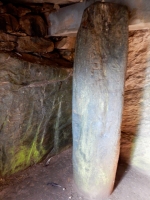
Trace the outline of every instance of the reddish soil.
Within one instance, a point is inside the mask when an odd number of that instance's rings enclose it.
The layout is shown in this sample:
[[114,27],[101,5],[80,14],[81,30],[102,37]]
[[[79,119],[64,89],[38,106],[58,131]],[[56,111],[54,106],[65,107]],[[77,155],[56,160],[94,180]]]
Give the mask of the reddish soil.
[[[71,156],[72,152],[70,148],[59,155],[52,158],[47,168],[44,161],[39,164],[29,168],[23,172],[17,174],[13,176],[6,180],[0,179],[0,200],[70,200],[68,199],[75,200],[88,200],[88,199],[80,195],[76,191],[73,186],[73,181]],[[145,176],[145,175],[135,169],[132,168],[123,163],[119,163],[117,174],[116,182],[114,191],[108,200],[150,200],[150,192],[149,188],[150,182],[150,178]],[[62,187],[55,187],[49,183],[57,183]]]

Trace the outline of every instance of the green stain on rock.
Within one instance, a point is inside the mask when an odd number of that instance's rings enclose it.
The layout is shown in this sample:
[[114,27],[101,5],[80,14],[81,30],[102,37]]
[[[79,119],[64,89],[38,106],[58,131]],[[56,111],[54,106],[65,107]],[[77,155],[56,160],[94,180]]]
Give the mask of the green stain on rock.
[[[72,85],[72,68],[62,68],[55,64],[50,63],[50,66],[26,62],[12,57],[8,54],[4,54],[0,53],[0,83],[3,82],[7,84],[1,84],[0,89],[0,97],[3,101],[0,106],[0,177],[8,176],[24,169],[42,160],[46,155],[50,153],[54,155],[71,144],[72,140],[71,129],[71,117]],[[56,151],[50,152],[53,148]]]
[[[34,141],[32,144],[32,146],[30,148],[26,146],[20,146],[19,150],[17,152],[17,149],[13,148],[10,151],[11,154],[13,158],[8,165],[5,166],[5,169],[2,174],[3,176],[7,174],[8,175],[13,174],[28,167],[33,164],[39,162],[43,156],[44,156],[46,152],[42,146],[41,145],[38,149],[37,146],[38,145],[37,141]],[[11,170],[10,168],[11,165]]]

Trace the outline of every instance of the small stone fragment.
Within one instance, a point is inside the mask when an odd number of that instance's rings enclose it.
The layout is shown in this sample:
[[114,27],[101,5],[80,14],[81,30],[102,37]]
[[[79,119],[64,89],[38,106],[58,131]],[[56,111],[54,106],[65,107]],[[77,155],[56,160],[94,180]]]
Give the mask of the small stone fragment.
[[18,16],[21,17],[31,12],[32,11],[28,8],[22,7],[18,7]]
[[60,8],[60,6],[58,4],[54,4],[54,8],[57,12]]
[[6,42],[0,42],[0,50],[3,51],[11,51],[15,49],[16,45],[14,42],[8,42],[10,41]]
[[75,47],[76,37],[66,37],[61,40],[55,43],[55,48],[60,49],[75,49]]
[[62,186],[56,183],[52,182],[48,182],[47,185],[50,185],[54,187],[62,187]]
[[36,36],[41,37],[47,35],[47,28],[46,24],[41,16],[37,15],[26,15],[22,17],[21,17],[19,22],[21,30],[25,32],[27,35],[32,36]]
[[52,53],[43,53],[42,56],[43,57],[51,59],[59,59],[60,57],[59,53],[55,52],[50,52]]
[[60,50],[59,52],[62,57],[67,60],[73,62],[74,60],[74,52],[75,54],[74,50],[69,50],[71,51],[67,50]]
[[[39,56],[43,54],[41,53],[35,53],[38,55],[33,55],[29,53],[17,52],[13,53],[12,52],[12,56],[24,60],[28,62],[35,63],[42,65],[54,65],[55,63],[55,66],[60,67],[72,69],[73,65],[72,67],[72,63],[61,58],[57,59],[50,59],[44,58],[41,56]],[[51,154],[50,156],[52,156]]]
[[48,166],[50,163],[50,161],[52,157],[48,159],[45,165],[46,166]]
[[17,31],[18,31],[19,27],[19,25],[17,19],[13,16],[9,14],[0,14],[0,31],[11,33]]
[[20,37],[22,36],[23,37],[27,36],[27,34],[19,31],[17,32],[12,32],[11,35],[14,35]]
[[44,3],[41,9],[42,14],[43,13],[47,12],[50,13],[54,11],[55,9],[53,4],[45,3]]
[[41,4],[41,6],[36,5],[38,4],[30,4],[30,8],[32,9],[32,13],[37,14],[46,13],[46,12],[50,13],[54,11],[55,11],[54,6],[53,4],[48,3],[45,3]]
[[12,41],[10,42],[16,42],[17,38],[15,35],[12,35],[2,32],[0,34],[0,41],[5,42],[10,41],[8,42]]

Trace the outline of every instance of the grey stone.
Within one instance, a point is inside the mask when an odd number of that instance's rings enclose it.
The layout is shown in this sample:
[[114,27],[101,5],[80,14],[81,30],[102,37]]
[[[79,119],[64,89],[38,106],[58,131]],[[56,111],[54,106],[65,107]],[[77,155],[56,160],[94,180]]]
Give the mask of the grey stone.
[[0,176],[7,176],[23,169],[38,162],[49,153],[51,156],[70,145],[72,141],[71,137],[71,109],[72,87],[72,68],[63,68],[63,66],[59,66],[51,62],[50,66],[20,60],[9,54],[0,53],[0,131]]
[[89,199],[106,199],[112,191],[114,183],[120,148],[120,132],[122,117],[123,102],[124,86],[128,47],[128,12],[126,7],[111,3],[104,4],[97,2],[84,11],[81,25],[78,33],[74,65],[73,88],[73,118],[72,122],[73,132],[73,167],[74,181],[77,187],[82,193],[87,195]]

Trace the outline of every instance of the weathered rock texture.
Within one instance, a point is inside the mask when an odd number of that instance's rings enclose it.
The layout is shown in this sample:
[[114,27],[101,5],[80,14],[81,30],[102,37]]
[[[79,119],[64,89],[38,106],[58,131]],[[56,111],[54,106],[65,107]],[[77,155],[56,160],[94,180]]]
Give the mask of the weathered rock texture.
[[73,62],[74,60],[75,50],[74,49],[72,50],[60,50],[59,53],[61,56],[63,58],[69,61]]
[[122,126],[121,152],[121,158],[127,162],[150,174],[150,125],[150,30],[144,30],[142,31],[136,31],[130,32],[129,41],[128,64],[126,79],[125,87],[124,106]]
[[73,159],[74,179],[77,187],[91,199],[105,199],[112,191],[114,183],[120,148],[120,131],[122,115],[125,74],[126,70],[128,43],[128,12],[126,7],[108,3],[97,2],[86,9],[83,15],[82,22],[78,33],[74,66],[73,87]]
[[36,36],[41,37],[46,35],[47,33],[47,29],[46,24],[44,20],[41,16],[37,15],[26,15],[22,17],[21,17],[19,22],[20,24],[21,29],[20,27],[20,29],[26,33],[28,35],[32,36]]
[[[0,176],[10,175],[31,165],[40,161],[48,152],[50,157],[51,156],[57,153],[64,148],[71,144],[71,112],[72,78],[72,68],[67,68],[60,64],[59,65],[52,62],[48,65],[33,63],[17,59],[13,56],[15,55],[0,53],[0,128]],[[31,60],[34,62],[33,57]]]
[[19,27],[19,24],[17,19],[13,16],[9,14],[0,14],[0,31],[4,31],[10,33],[17,31],[18,31]]
[[17,41],[17,45],[16,50],[19,52],[26,52],[39,53],[43,53],[52,52],[54,49],[54,45],[52,41],[50,40],[49,40],[42,38],[36,37],[32,37],[26,36],[28,37],[19,37]]
[[75,45],[75,37],[49,37],[47,29],[48,29],[48,25],[45,17],[46,13],[50,13],[56,11],[58,4],[57,6],[49,3],[37,4],[27,4],[20,6],[17,4],[13,5],[9,3],[4,5],[1,2],[0,7],[0,51],[13,51],[21,53],[28,53],[33,54],[40,57],[46,57],[51,59],[51,55],[46,54],[53,51],[54,51],[53,58],[56,54],[56,50],[59,57],[64,58],[69,61],[73,62],[74,51]]

